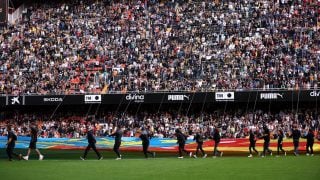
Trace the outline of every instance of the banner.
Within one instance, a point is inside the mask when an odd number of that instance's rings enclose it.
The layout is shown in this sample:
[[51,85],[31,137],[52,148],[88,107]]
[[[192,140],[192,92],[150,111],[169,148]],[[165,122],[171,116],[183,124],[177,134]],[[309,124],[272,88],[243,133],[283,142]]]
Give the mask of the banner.
[[[88,144],[87,140],[84,138],[75,139],[71,138],[38,138],[37,148],[44,149],[84,149]],[[249,139],[245,138],[241,138],[237,139],[221,139],[219,146],[219,150],[223,151],[238,152],[247,152],[249,145]],[[154,151],[165,152],[176,152],[178,149],[177,140],[172,138],[152,138],[150,141],[150,150]],[[142,151],[142,143],[139,138],[131,137],[122,137],[121,150],[134,151]],[[114,138],[108,137],[103,138],[96,138],[97,142],[97,147],[101,149],[112,149],[114,144]],[[26,149],[29,147],[30,137],[19,136],[16,144],[16,148],[22,148]],[[203,149],[212,153],[214,145],[214,140],[206,140],[203,145]],[[293,146],[292,139],[284,139],[283,148],[287,151],[293,151]],[[196,142],[189,138],[186,143],[186,149],[191,151],[195,151],[197,146]],[[305,151],[306,147],[306,139],[300,139],[299,150]],[[4,148],[8,137],[2,136],[0,138],[0,148]],[[271,140],[270,144],[270,148],[275,152],[277,148],[277,140]],[[258,140],[256,143],[256,148],[261,152],[263,148],[263,140]],[[320,142],[315,139],[314,147],[314,151],[320,151]]]

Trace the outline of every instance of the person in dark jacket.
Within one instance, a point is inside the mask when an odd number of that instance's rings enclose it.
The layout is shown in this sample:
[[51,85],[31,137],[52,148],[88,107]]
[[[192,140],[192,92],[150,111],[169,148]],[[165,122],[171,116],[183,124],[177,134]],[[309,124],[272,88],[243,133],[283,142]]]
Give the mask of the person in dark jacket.
[[87,147],[85,150],[84,155],[81,157],[80,158],[81,160],[85,160],[89,150],[90,150],[91,147],[95,152],[98,157],[98,160],[102,160],[103,158],[99,152],[96,148],[96,140],[93,133],[93,129],[89,129],[89,131],[87,133],[88,146]]
[[252,154],[252,150],[254,150],[259,156],[259,153],[256,149],[255,147],[257,139],[256,135],[255,134],[252,129],[250,129],[249,134],[249,139],[250,143],[249,148],[250,155],[247,157],[253,157]]
[[301,133],[297,126],[298,125],[294,125],[292,132],[293,143],[294,147],[294,155],[297,156],[299,155],[298,149],[299,147],[299,140],[301,136]]
[[263,135],[264,143],[262,156],[260,157],[265,157],[266,155],[266,150],[272,157],[272,151],[273,150],[269,149],[270,141],[270,132],[267,126],[263,126],[263,132],[264,130]]
[[189,151],[185,150],[185,147],[186,137],[187,139],[186,135],[183,134],[180,129],[176,129],[175,132],[175,134],[177,138],[177,142],[179,146],[179,157],[177,158],[183,158],[183,152],[186,152],[184,153],[189,154],[190,158],[192,156],[192,152],[187,152]]
[[221,138],[220,133],[218,128],[215,128],[213,132],[213,139],[215,142],[213,156],[213,158],[216,158],[218,156],[222,156],[223,154],[223,152],[221,152],[218,150],[218,146],[220,142]]
[[283,141],[284,135],[283,130],[280,129],[278,132],[278,139],[277,143],[278,141],[277,146],[277,157],[279,157],[280,153],[280,149],[283,154],[284,152],[284,156],[286,156],[286,152],[283,148]]
[[115,138],[115,140],[113,150],[116,154],[117,156],[116,160],[121,160],[122,156],[120,153],[119,149],[120,149],[122,134],[123,136],[123,130],[122,132],[121,126],[117,126],[116,131],[111,134],[110,136]]
[[141,133],[139,137],[142,140],[143,152],[145,156],[145,158],[148,158],[148,154],[149,154],[153,157],[155,157],[155,152],[152,152],[148,151],[149,146],[150,142],[151,135],[148,130],[143,127],[141,129]]
[[203,145],[204,138],[205,138],[201,130],[199,130],[194,137],[193,141],[194,140],[195,140],[197,144],[196,153],[195,151],[194,158],[197,158],[199,150],[201,151],[203,159],[204,158],[208,157],[207,156],[207,153],[206,155],[202,147]]
[[8,134],[7,135],[6,152],[9,159],[7,160],[12,161],[13,161],[13,156],[16,156],[20,161],[22,157],[22,155],[20,154],[18,154],[14,152],[15,144],[16,140],[17,142],[17,137],[15,133],[13,132],[12,127],[13,126],[9,125],[7,127]]
[[44,157],[37,148],[36,146],[38,134],[38,130],[36,126],[35,125],[31,125],[33,126],[30,126],[30,135],[31,139],[30,140],[28,151],[26,156],[23,156],[24,161],[25,160],[28,160],[32,149],[34,149],[37,153],[39,157],[39,160],[43,160]]
[[[309,156],[309,155],[314,156],[313,151],[314,137],[314,133],[312,129],[309,129],[308,134],[306,136],[307,140],[306,149],[306,155]],[[310,147],[310,152],[309,150]]]

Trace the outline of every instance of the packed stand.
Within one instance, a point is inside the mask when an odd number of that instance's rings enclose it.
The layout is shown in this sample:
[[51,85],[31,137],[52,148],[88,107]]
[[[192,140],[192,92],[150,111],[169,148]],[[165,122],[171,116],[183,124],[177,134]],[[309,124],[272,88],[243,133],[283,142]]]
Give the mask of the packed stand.
[[11,94],[34,93],[49,94],[94,93],[105,93],[133,91],[200,91],[220,89],[230,89],[245,90],[257,88],[282,88],[286,89],[317,88],[319,80],[320,44],[320,2],[313,0],[294,1],[290,0],[257,0],[225,1],[215,0],[193,1],[182,0],[164,1],[153,0],[139,1],[85,0],[65,1],[58,1],[33,4],[20,23],[1,30],[0,37],[0,93]]

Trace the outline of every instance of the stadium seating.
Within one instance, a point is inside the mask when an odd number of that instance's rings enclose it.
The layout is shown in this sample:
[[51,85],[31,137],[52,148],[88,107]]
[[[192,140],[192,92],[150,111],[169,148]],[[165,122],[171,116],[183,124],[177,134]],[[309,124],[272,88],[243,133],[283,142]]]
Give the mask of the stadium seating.
[[222,89],[252,89],[263,88],[304,89],[317,88],[319,78],[320,34],[319,2],[310,0],[294,1],[287,0],[281,1],[258,0],[226,1],[215,0],[193,1],[110,1],[76,0],[33,4],[30,8],[31,16],[23,19],[18,23],[2,30],[0,34],[0,93],[10,94],[37,93],[43,94],[98,93],[137,91],[198,91]]

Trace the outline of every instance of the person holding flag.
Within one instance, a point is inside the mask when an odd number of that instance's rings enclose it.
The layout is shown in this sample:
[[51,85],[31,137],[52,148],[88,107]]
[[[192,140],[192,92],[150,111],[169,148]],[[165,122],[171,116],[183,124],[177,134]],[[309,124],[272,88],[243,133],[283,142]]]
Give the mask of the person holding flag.
[[151,135],[148,130],[143,127],[141,129],[141,133],[139,137],[142,140],[143,152],[145,156],[145,158],[148,158],[148,154],[150,154],[154,159],[155,157],[155,152],[152,152],[148,151],[149,146],[150,142]]
[[91,148],[92,148],[98,157],[98,160],[102,160],[103,158],[99,152],[96,148],[96,140],[93,133],[93,128],[91,126],[87,128],[89,129],[87,133],[88,146],[86,148],[83,156],[80,156],[81,161],[82,160],[85,160],[88,153]]
[[253,131],[254,130],[250,129],[249,134],[249,142],[250,140],[249,151],[250,153],[248,157],[251,157],[249,158],[253,157],[252,154],[252,150],[253,150],[259,155],[260,153],[256,150],[255,146],[256,146],[257,137]]
[[29,145],[28,151],[26,156],[23,156],[24,161],[25,160],[28,160],[32,149],[34,149],[37,153],[39,157],[39,160],[43,160],[44,156],[41,153],[37,148],[36,146],[38,134],[38,130],[36,126],[37,125],[31,125],[30,128],[30,137],[31,137]]

